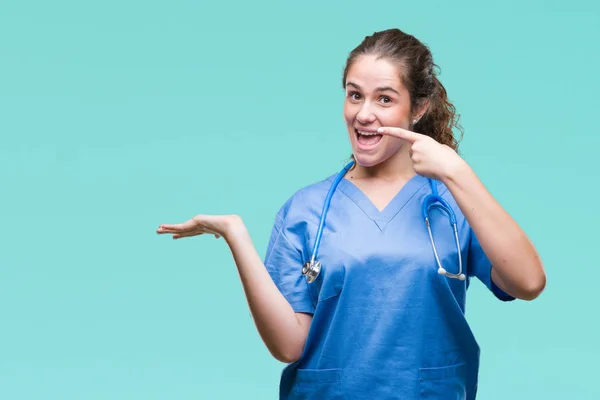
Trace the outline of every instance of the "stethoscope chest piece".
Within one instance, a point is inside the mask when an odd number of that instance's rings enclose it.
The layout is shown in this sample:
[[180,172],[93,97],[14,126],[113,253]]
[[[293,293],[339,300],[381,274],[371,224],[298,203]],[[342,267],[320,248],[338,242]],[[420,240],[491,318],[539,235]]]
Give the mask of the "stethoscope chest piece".
[[306,276],[306,279],[308,283],[310,283],[314,282],[317,278],[321,270],[321,265],[320,261],[309,261],[304,264],[304,265],[302,269],[302,274]]

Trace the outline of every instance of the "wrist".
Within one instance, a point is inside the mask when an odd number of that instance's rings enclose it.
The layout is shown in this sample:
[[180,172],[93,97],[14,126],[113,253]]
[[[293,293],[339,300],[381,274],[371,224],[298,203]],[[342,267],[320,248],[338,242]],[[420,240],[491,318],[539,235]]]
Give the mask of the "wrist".
[[455,162],[451,165],[445,170],[441,180],[447,187],[449,183],[450,184],[455,183],[468,174],[470,170],[470,166],[466,162],[465,160],[458,156]]
[[223,238],[228,242],[248,232],[242,219],[239,215],[231,214],[226,220],[223,234]]

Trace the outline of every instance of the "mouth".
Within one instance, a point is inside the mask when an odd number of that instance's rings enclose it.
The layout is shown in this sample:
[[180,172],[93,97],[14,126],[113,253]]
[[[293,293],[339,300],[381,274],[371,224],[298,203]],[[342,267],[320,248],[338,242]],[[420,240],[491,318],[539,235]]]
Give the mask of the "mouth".
[[367,130],[362,130],[355,129],[355,133],[357,140],[357,144],[360,150],[365,150],[370,149],[376,146],[382,139],[383,135],[379,134],[375,131]]

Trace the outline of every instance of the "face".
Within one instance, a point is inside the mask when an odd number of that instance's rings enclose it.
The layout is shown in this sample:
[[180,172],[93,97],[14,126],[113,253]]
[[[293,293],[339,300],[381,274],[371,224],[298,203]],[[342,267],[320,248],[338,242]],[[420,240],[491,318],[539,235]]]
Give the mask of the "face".
[[358,58],[348,71],[346,81],[346,94],[344,108],[344,116],[353,152],[357,163],[366,167],[374,166],[383,162],[398,154],[405,142],[399,139],[388,136],[373,135],[379,127],[387,126],[408,129],[411,119],[411,112],[409,92],[402,83],[400,79],[400,70],[389,61],[368,55]]

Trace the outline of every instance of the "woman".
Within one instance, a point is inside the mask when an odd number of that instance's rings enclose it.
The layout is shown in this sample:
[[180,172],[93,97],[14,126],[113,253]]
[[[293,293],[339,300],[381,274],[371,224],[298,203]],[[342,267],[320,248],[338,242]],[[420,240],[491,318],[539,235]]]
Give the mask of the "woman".
[[[430,50],[414,37],[395,29],[374,33],[349,54],[343,78],[346,93],[344,115],[354,160],[338,174],[298,190],[279,210],[263,264],[240,217],[199,215],[182,224],[159,226],[158,233],[172,234],[175,239],[207,233],[224,238],[231,248],[258,331],[274,358],[290,364],[282,371],[280,399],[414,399],[423,397],[445,399],[472,399],[476,396],[480,349],[464,317],[466,292],[472,276],[480,279],[499,300],[535,299],[545,287],[545,274],[540,258],[526,235],[484,187],[466,162],[458,154],[452,128],[457,126],[454,111],[436,74]],[[456,236],[444,211],[434,207],[428,211],[432,238],[423,218],[423,202],[436,191],[456,217]],[[329,196],[330,203],[317,253],[319,263],[310,264],[325,201]]]

